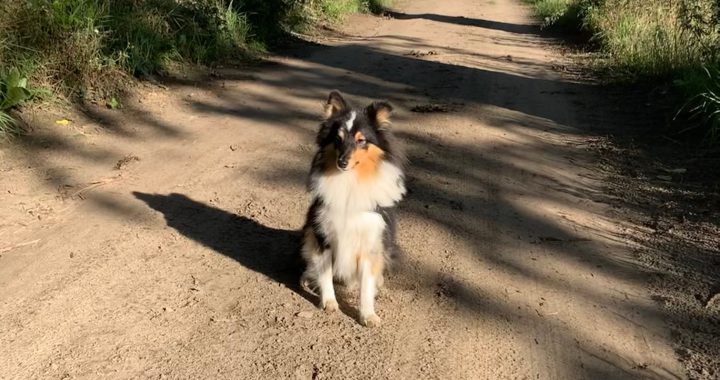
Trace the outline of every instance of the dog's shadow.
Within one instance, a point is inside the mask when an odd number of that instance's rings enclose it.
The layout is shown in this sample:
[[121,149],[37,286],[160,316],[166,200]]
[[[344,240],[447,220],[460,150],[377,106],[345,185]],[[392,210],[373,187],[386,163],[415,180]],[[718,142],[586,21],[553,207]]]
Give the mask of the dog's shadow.
[[[245,267],[262,274],[290,289],[314,305],[318,302],[317,295],[311,293],[300,285],[300,278],[305,265],[299,253],[301,238],[301,231],[276,229],[264,226],[253,220],[191,199],[184,195],[175,193],[164,195],[133,192],[133,195],[164,215],[167,224],[185,236],[217,252],[233,259]],[[335,285],[339,296],[338,300],[341,312],[358,320],[356,307],[348,301],[357,290],[355,286]]]
[[299,254],[300,235],[299,231],[277,229],[264,226],[255,221],[191,199],[184,195],[175,193],[164,195],[133,192],[134,196],[164,215],[167,224],[185,236],[217,252],[234,259],[245,267],[262,274],[292,290],[313,303],[311,296],[300,287],[299,279],[304,267]]

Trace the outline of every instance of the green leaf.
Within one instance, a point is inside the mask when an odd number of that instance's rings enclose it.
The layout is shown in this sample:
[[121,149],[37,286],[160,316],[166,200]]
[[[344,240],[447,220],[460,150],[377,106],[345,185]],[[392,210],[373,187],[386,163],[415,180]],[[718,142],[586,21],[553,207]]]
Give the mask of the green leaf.
[[13,67],[8,74],[6,80],[5,80],[7,88],[9,89],[15,87],[22,87],[17,85],[19,84],[21,79],[20,74],[17,68]]
[[113,97],[107,101],[107,107],[111,109],[117,109],[121,107],[121,105],[119,101],[114,97]]
[[9,87],[5,99],[0,107],[2,109],[8,109],[16,106],[23,102],[31,97],[31,93],[27,89],[20,87]]

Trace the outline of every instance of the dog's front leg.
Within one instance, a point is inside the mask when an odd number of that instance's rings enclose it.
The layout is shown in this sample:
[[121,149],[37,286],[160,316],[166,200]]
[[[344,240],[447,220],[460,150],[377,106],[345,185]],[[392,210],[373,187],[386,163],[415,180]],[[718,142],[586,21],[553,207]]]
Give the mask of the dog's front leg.
[[374,305],[377,286],[378,275],[381,271],[381,264],[375,261],[381,258],[371,256],[361,255],[359,266],[361,283],[360,286],[360,321],[363,325],[371,327],[379,326],[381,322],[380,318],[376,315]]
[[328,312],[332,312],[337,311],[339,307],[335,295],[333,281],[333,270],[332,265],[333,261],[332,256],[332,250],[326,249],[322,254],[322,258],[318,269],[318,283],[321,299],[320,307]]

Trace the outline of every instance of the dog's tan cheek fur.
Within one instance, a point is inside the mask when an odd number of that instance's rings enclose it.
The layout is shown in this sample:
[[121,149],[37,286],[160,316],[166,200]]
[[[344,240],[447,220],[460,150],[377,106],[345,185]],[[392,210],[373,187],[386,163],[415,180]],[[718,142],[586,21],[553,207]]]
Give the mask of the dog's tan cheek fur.
[[351,161],[353,164],[353,170],[355,170],[359,179],[362,180],[367,180],[373,178],[377,171],[381,160],[384,154],[383,150],[373,144],[369,144],[367,149],[356,149],[351,156]]

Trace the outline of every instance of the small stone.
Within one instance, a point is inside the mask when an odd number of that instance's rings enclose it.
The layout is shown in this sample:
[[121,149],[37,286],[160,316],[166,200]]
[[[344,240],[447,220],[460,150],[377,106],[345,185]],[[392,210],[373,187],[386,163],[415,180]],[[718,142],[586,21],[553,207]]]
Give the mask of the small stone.
[[307,311],[297,312],[296,315],[298,317],[308,319],[312,317],[313,316],[313,312]]

